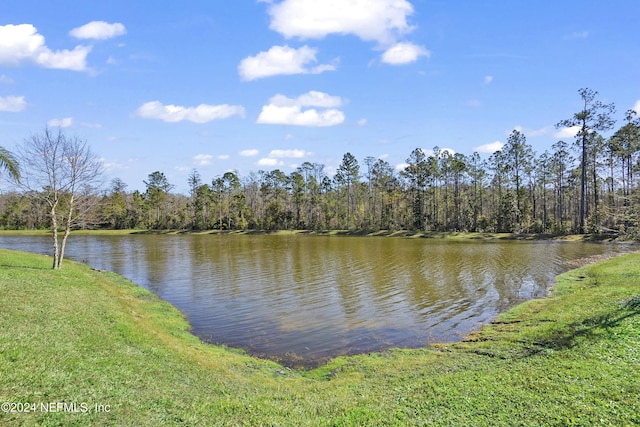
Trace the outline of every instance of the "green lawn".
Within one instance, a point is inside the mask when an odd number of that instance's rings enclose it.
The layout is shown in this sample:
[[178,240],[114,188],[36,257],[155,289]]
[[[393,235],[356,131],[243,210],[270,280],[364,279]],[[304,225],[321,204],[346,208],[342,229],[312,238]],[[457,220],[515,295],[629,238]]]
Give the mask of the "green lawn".
[[553,298],[531,301],[515,308],[462,343],[437,345],[430,349],[390,351],[378,354],[339,358],[311,372],[293,371],[271,362],[255,359],[231,349],[204,344],[188,332],[188,325],[178,311],[149,292],[112,273],[94,271],[81,264],[66,261],[62,270],[51,271],[49,257],[0,249],[0,402],[13,402],[9,409],[24,410],[24,403],[36,403],[35,412],[0,412],[0,425],[120,425],[143,426],[178,425],[334,425],[341,426],[398,425],[507,426],[530,425],[640,425],[640,254],[629,254],[560,275]]

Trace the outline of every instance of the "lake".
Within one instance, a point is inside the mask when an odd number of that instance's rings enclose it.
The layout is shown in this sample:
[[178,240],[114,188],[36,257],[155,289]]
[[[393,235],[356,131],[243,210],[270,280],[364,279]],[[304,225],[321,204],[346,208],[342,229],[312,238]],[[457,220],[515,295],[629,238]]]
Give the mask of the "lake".
[[[70,236],[66,257],[88,263],[96,268],[113,271],[154,292],[180,309],[187,317],[196,335],[209,342],[241,348],[256,356],[271,358],[289,366],[315,366],[335,356],[378,351],[393,347],[421,347],[433,342],[455,341],[492,320],[500,313],[526,300],[545,296],[556,275],[568,269],[571,261],[589,256],[629,251],[626,246],[579,242],[537,241],[449,241],[437,239],[287,235],[211,235]],[[30,236],[0,236],[0,247],[50,254],[50,238]]]

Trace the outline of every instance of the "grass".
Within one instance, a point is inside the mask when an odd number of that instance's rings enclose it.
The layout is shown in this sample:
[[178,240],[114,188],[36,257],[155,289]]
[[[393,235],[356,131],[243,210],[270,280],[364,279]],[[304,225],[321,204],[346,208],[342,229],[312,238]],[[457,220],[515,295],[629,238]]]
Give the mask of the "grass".
[[[163,425],[336,425],[456,425],[467,426],[610,425],[640,425],[640,254],[631,254],[587,266],[560,275],[553,297],[521,304],[461,343],[441,344],[428,349],[405,350],[338,358],[313,371],[293,371],[271,362],[252,358],[238,351],[202,343],[189,332],[189,325],[175,308],[149,292],[112,273],[95,271],[81,264],[66,261],[62,270],[51,271],[49,257],[0,249],[0,402],[45,403],[87,404],[88,412],[43,412],[38,405],[36,413],[0,412],[0,425],[123,425],[140,426]],[[109,411],[94,411],[97,403]]]

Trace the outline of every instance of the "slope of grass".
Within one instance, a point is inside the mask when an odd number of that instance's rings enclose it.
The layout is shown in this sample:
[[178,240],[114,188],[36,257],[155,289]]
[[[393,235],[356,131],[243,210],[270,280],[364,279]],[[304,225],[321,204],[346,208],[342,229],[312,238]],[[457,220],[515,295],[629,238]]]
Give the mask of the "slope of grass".
[[[531,301],[515,308],[462,342],[418,350],[395,350],[378,354],[339,358],[311,372],[291,371],[272,362],[255,359],[234,350],[205,344],[189,333],[189,326],[179,311],[149,292],[112,273],[94,271],[84,265],[66,261],[62,270],[51,271],[48,257],[0,249],[0,402],[14,402],[15,412],[0,412],[0,425],[292,425],[511,425],[639,425],[640,417],[640,254],[632,254],[580,268],[560,276],[553,298]],[[36,403],[35,411],[24,412],[25,403]],[[42,404],[57,411],[43,411]]]

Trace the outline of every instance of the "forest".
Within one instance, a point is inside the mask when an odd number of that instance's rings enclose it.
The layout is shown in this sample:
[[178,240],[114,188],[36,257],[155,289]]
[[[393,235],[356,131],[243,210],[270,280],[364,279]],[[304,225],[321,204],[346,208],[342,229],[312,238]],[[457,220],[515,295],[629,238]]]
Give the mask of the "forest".
[[[173,193],[173,186],[161,171],[153,171],[144,182],[146,190],[128,192],[126,183],[115,177],[106,190],[94,186],[94,173],[90,183],[74,182],[73,193],[62,187],[55,197],[59,212],[51,216],[51,182],[42,182],[0,195],[0,227],[6,229],[46,229],[66,220],[73,229],[273,230],[377,230],[454,231],[556,234],[593,233],[640,237],[640,192],[637,178],[640,171],[640,120],[634,110],[627,111],[622,126],[615,127],[613,104],[604,104],[596,99],[597,92],[581,88],[582,109],[555,126],[576,129],[576,137],[570,141],[558,141],[547,151],[536,154],[522,132],[513,129],[502,149],[483,159],[477,152],[467,156],[434,147],[432,156],[419,147],[407,155],[406,168],[398,171],[385,160],[369,157],[359,160],[350,153],[345,154],[334,176],[330,177],[322,164],[306,162],[288,174],[279,169],[253,172],[245,177],[231,171],[207,181],[196,169],[188,177],[189,194]],[[23,175],[29,175],[36,164],[23,165]],[[63,211],[66,218],[55,219]],[[68,215],[64,205],[71,206]]]

